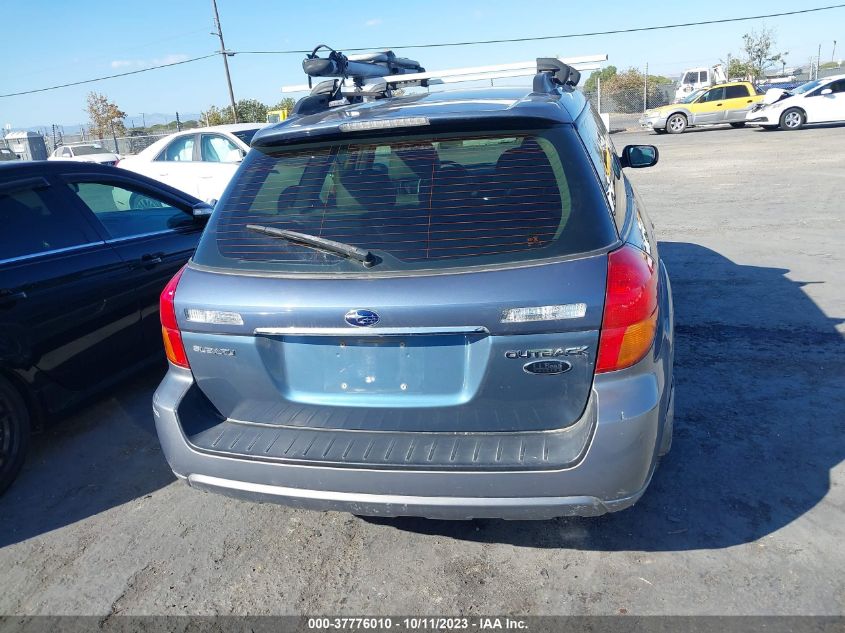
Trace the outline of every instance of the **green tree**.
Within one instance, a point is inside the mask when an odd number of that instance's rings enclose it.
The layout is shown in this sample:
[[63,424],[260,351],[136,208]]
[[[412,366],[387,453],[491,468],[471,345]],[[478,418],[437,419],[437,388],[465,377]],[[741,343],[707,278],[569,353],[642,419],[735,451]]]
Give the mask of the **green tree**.
[[752,67],[746,62],[738,58],[729,56],[727,63],[722,61],[728,79],[747,79],[753,75]]
[[93,91],[88,93],[86,108],[91,124],[91,134],[99,139],[114,135],[125,136],[126,130],[123,120],[127,115],[114,103],[109,101],[105,95]]
[[293,109],[296,102],[293,98],[289,97],[285,97],[276,104],[269,108],[269,110],[278,110],[285,109],[290,113]]
[[[268,106],[258,100],[252,99],[240,99],[236,104],[236,110],[239,122],[258,122],[262,123],[266,122]],[[217,107],[213,105],[201,114],[201,124],[210,126],[228,124],[234,123],[230,106]]]
[[241,99],[236,104],[237,117],[239,122],[266,122],[268,107],[259,101],[254,99]]
[[598,79],[601,79],[602,84],[604,84],[617,74],[617,67],[610,65],[600,70],[592,72],[585,82],[584,87],[584,92],[593,92],[597,90]]
[[233,123],[232,116],[230,107],[219,108],[213,105],[203,112],[200,119],[207,125],[212,126]]
[[615,74],[606,81],[602,81],[603,100],[605,94],[613,101],[613,110],[617,112],[628,113],[642,112],[643,108],[643,102],[644,90],[647,91],[648,108],[664,101],[663,94],[659,87],[662,78],[650,75],[647,84],[645,80],[645,75],[635,68],[629,68],[626,72]]
[[755,31],[743,35],[743,49],[745,56],[745,62],[752,80],[763,77],[766,71],[776,64],[784,63],[787,53],[775,53],[776,44],[774,31],[770,29],[763,29],[759,32]]

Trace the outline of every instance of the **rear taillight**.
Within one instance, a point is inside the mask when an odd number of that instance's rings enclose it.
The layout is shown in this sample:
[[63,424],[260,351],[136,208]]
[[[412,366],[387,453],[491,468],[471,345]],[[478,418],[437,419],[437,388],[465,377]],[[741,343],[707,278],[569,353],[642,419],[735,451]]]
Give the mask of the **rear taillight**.
[[606,296],[596,371],[600,373],[623,369],[640,361],[651,348],[656,330],[658,314],[657,288],[658,273],[655,260],[637,248],[626,246],[609,254]]
[[175,365],[186,368],[190,367],[185,351],[184,346],[177,322],[174,302],[176,290],[185,267],[182,267],[165,287],[160,297],[160,316],[165,350],[168,360]]

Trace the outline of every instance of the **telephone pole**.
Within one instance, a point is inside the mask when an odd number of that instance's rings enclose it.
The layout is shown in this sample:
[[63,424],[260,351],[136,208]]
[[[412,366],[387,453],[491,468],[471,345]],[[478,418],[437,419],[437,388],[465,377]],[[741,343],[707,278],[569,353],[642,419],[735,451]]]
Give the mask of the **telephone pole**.
[[215,31],[211,34],[217,35],[220,41],[220,52],[222,56],[228,88],[233,119],[236,124],[238,122],[234,95],[227,58],[229,55],[225,48],[221,25],[218,12],[217,4],[217,0],[212,0],[214,15],[214,21]]

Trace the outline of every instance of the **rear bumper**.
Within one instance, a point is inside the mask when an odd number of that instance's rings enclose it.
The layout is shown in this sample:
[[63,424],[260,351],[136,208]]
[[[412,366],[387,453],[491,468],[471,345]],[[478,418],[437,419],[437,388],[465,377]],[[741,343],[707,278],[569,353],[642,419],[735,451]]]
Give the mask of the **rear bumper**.
[[565,516],[596,516],[626,508],[635,503],[645,491],[645,486],[634,495],[614,500],[604,500],[588,496],[542,497],[469,497],[381,495],[302,489],[223,479],[204,475],[189,475],[186,482],[192,487],[233,497],[258,502],[274,502],[305,509],[342,511],[360,515],[393,517],[400,516],[421,516],[434,519],[465,520],[476,518],[497,518],[515,520],[539,520]]
[[172,366],[155,394],[153,404],[156,425],[165,455],[173,471],[193,487],[260,502],[276,502],[297,507],[321,510],[338,510],[364,515],[387,516],[421,516],[443,519],[499,518],[514,519],[541,519],[568,515],[593,516],[623,509],[635,503],[645,491],[654,470],[671,400],[671,334],[667,334],[659,355],[650,356],[631,369],[597,376],[585,415],[595,416],[593,435],[582,457],[576,463],[557,470],[419,470],[330,466],[260,460],[202,452],[188,441],[179,418],[180,404],[194,384],[190,372]]

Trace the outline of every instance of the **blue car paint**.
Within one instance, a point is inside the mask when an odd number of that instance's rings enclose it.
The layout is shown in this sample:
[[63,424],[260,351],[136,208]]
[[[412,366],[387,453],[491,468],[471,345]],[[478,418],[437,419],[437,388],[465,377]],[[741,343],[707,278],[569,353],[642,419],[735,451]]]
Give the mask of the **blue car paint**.
[[[645,491],[660,453],[668,449],[672,422],[672,307],[669,283],[643,211],[627,183],[629,206],[617,240],[596,252],[476,269],[472,267],[379,275],[377,271],[337,276],[242,270],[192,262],[185,271],[176,294],[176,312],[192,369],[171,368],[153,399],[157,428],[173,471],[196,487],[248,498],[320,509],[342,509],[363,514],[412,514],[444,518],[544,518],[566,514],[593,515],[628,507]],[[573,125],[588,105],[577,91],[527,96],[497,90],[436,94],[388,100],[294,118],[258,132],[252,143],[255,148],[278,148],[339,137],[339,125],[350,120],[384,120],[405,116],[428,116],[431,132],[472,123],[475,129],[554,124]],[[659,323],[651,353],[631,368],[595,376],[594,371],[604,300],[608,253],[625,242],[650,252],[659,265]],[[578,321],[503,323],[505,307],[586,303],[586,314]],[[583,350],[564,357],[571,370],[550,375],[531,374],[509,353],[515,350]],[[188,323],[183,315],[189,307],[241,313],[243,325]],[[345,317],[358,309],[377,313],[379,321],[359,328]],[[224,348],[233,354],[205,353],[204,348]]]

